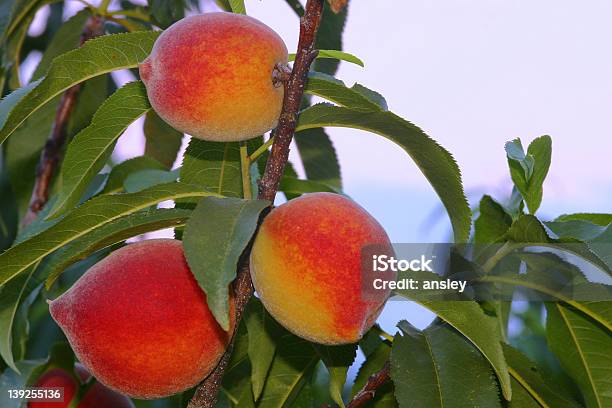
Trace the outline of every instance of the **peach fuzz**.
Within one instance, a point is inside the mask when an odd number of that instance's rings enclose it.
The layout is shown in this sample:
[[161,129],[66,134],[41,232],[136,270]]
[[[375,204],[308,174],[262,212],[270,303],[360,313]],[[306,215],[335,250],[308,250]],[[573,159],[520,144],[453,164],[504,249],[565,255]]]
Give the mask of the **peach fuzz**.
[[[66,408],[70,407],[78,393],[80,384],[84,384],[92,377],[89,373],[82,365],[77,363],[75,369],[78,379],[74,375],[60,368],[53,368],[45,372],[36,382],[33,386],[43,388],[64,388],[64,401],[60,402],[48,401],[49,402],[35,401],[28,402],[28,408]],[[130,399],[116,392],[111,390],[99,382],[95,382],[85,393],[75,408],[132,408],[135,406]]]
[[195,385],[211,372],[224,352],[229,341],[229,335],[218,324],[207,306],[206,297],[188,267],[180,241],[169,239],[143,241],[128,245],[114,252],[88,270],[66,293],[50,303],[50,313],[64,332],[81,363],[103,384],[128,396],[143,399],[159,398],[178,393]]
[[166,29],[157,39],[150,55],[139,67],[140,75],[147,89],[148,97],[153,108],[164,120],[176,129],[201,139],[213,141],[232,141],[245,140],[263,134],[276,126],[281,111],[284,89],[273,81],[275,66],[287,67],[288,51],[283,41],[271,28],[251,17],[232,13],[218,12],[186,17]]
[[363,297],[362,290],[363,275],[361,254],[362,248],[368,245],[380,245],[387,250],[391,250],[389,239],[381,225],[359,205],[344,196],[328,193],[313,193],[290,201],[274,209],[264,220],[255,240],[251,254],[251,275],[256,290],[265,307],[277,321],[294,334],[314,342],[325,344],[344,344],[358,341],[374,323],[389,295],[389,291],[380,291]]

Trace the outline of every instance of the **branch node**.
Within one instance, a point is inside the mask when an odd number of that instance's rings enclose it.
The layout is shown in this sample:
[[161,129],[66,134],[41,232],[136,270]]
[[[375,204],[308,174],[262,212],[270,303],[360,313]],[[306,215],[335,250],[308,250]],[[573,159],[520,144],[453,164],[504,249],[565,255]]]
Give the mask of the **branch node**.
[[288,82],[291,74],[291,68],[287,64],[283,64],[279,63],[280,64],[276,64],[272,72],[272,80],[274,87],[278,88]]

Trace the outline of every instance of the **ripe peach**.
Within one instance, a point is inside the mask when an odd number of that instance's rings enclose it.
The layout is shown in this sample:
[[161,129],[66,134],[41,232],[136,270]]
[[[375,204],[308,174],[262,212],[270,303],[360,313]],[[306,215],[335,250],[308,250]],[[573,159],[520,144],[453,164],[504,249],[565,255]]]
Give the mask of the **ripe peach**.
[[[34,386],[44,388],[56,388],[60,387],[64,389],[64,401],[60,403],[51,401],[45,402],[32,401],[28,403],[28,408],[68,408],[71,404],[76,396],[80,385],[74,376],[60,368],[52,368],[43,374],[37,381]],[[130,399],[111,390],[99,382],[95,382],[85,393],[75,408],[134,408],[134,405]],[[91,376],[84,366],[77,363],[75,366],[76,373],[83,384],[89,380]]]
[[374,323],[389,295],[389,291],[380,291],[364,296],[363,287],[366,278],[362,265],[361,250],[369,245],[375,245],[384,249],[386,254],[392,250],[387,234],[378,222],[360,206],[344,196],[328,193],[313,193],[290,201],[273,210],[263,222],[253,245],[251,256],[251,275],[256,290],[265,307],[276,320],[296,335],[312,341],[324,344],[344,344],[358,341]]
[[225,351],[230,335],[220,327],[207,306],[206,297],[188,267],[180,241],[168,239],[142,241],[126,246],[114,252],[91,268],[64,294],[50,303],[50,313],[63,330],[78,358],[99,381],[111,388],[129,396],[144,399],[158,398],[174,394],[192,387],[209,374]]
[[211,141],[232,141],[245,140],[262,134],[275,127],[279,117],[283,99],[284,88],[274,80],[276,66],[286,70],[288,54],[283,40],[270,28],[252,17],[232,13],[218,12],[186,17],[166,29],[156,41],[150,55],[139,67],[140,75],[147,89],[148,97],[154,110],[173,127],[198,138]]

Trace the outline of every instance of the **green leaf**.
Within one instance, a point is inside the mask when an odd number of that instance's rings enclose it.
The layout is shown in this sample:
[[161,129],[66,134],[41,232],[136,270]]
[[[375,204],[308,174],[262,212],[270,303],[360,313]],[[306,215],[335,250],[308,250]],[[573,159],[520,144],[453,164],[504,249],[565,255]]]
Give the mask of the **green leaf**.
[[533,140],[529,147],[525,155],[520,139],[516,139],[510,142],[506,143],[506,149],[512,180],[524,199],[530,212],[534,214],[540,206],[543,192],[542,186],[548,172],[551,161],[552,141],[549,136],[543,136]]
[[246,14],[246,10],[244,2],[244,0],[228,0],[231,8],[232,12],[240,14]]
[[[304,8],[299,0],[285,0],[288,5],[292,8],[299,18],[303,16],[305,12]],[[224,1],[228,1],[226,0],[221,0]]]
[[513,396],[512,401],[508,402],[507,405],[508,408],[542,408],[542,405],[539,404],[528,391],[527,389],[522,387],[520,383],[513,377],[511,377],[511,383],[513,391]]
[[505,148],[510,168],[512,179],[516,186],[522,191],[526,191],[529,178],[530,178],[533,173],[534,161],[534,157],[526,156],[520,139],[517,138],[505,144]]
[[183,242],[186,258],[190,267],[200,286],[206,294],[208,306],[218,322],[224,330],[229,330],[229,284],[234,280],[239,259],[244,249],[251,239],[257,227],[260,213],[271,204],[266,200],[245,200],[234,198],[217,198],[211,197],[200,200],[186,226],[183,238]]
[[24,294],[25,296],[21,300],[16,313],[12,329],[13,333],[13,345],[12,349],[13,357],[18,361],[24,360],[28,351],[28,346],[31,328],[29,315],[31,306],[37,299],[43,285],[28,285]]
[[517,220],[513,222],[507,234],[508,238],[512,241],[520,243],[531,243],[535,244],[542,243],[547,243],[551,241],[545,230],[539,220],[534,215],[521,215]]
[[[313,71],[309,73],[308,83],[305,89],[305,93],[321,97],[337,104],[341,106],[364,112],[374,112],[386,110],[386,101],[378,94],[358,84],[353,85],[350,89],[340,80],[326,74]],[[377,99],[374,95],[378,95]]]
[[6,154],[6,165],[10,178],[12,189],[15,193],[19,215],[25,214],[28,208],[36,175],[36,168],[39,162],[41,152],[47,140],[53,124],[59,98],[56,98],[27,119],[13,134],[4,145]]
[[415,161],[441,199],[447,210],[453,227],[455,242],[463,242],[467,241],[471,224],[471,212],[463,191],[460,171],[451,154],[429,137],[418,127],[388,111],[372,112],[362,112],[351,109],[323,104],[319,104],[306,109],[299,115],[298,130],[327,126],[346,127],[366,130],[380,135],[394,142],[404,149]]
[[34,18],[35,14],[35,9],[24,16],[23,20],[20,25],[16,27],[8,37],[6,42],[2,48],[2,57],[5,62],[4,67],[9,73],[9,80],[8,84],[10,89],[18,89],[21,85],[21,80],[20,76],[21,58],[23,45],[27,35],[28,29]]
[[235,142],[228,143],[210,142],[194,138],[192,138],[186,150],[180,174],[181,181],[195,185],[198,185],[205,189],[227,197],[242,197],[242,182],[240,160],[239,144]]
[[561,389],[553,384],[549,378],[537,366],[518,350],[508,345],[504,344],[504,354],[508,363],[511,376],[516,385],[512,387],[514,395],[518,388],[522,388],[537,405],[548,408],[568,408],[566,407],[578,408],[579,404],[563,394]]
[[0,201],[0,252],[11,245],[16,236],[18,228],[18,217],[16,199],[11,187],[4,163],[5,161],[5,154],[0,147],[0,197],[3,197]]
[[612,384],[610,380],[612,376],[612,354],[608,351],[612,350],[612,336],[609,329],[604,328],[581,313],[559,303],[547,303],[547,338],[549,346],[559,359],[563,367],[579,386],[584,397],[587,407],[608,407],[612,405]]
[[370,352],[366,354],[366,359],[360,368],[354,382],[351,392],[351,398],[355,396],[365,385],[369,377],[376,372],[381,370],[388,359],[391,352],[391,345],[383,341],[376,335],[376,345]]
[[[321,128],[305,129],[296,133],[295,139],[308,179],[321,181],[341,189],[341,179],[340,168],[335,150],[329,137]],[[305,91],[306,93],[319,96],[344,106],[361,111],[378,111],[387,109],[386,101],[377,93],[357,84],[349,88],[341,81],[327,74],[311,71]]]
[[154,169],[157,170],[164,170],[165,166],[156,160],[146,156],[140,156],[125,161],[113,167],[110,173],[106,184],[102,193],[105,194],[116,193],[122,191],[123,189],[124,182],[130,174],[144,170]]
[[363,353],[366,358],[370,356],[379,346],[383,341],[380,336],[382,329],[376,324],[370,329],[366,333],[359,342],[359,347]]
[[50,218],[56,217],[65,213],[77,204],[86,187],[92,179],[104,166],[111,154],[116,141],[130,124],[147,112],[151,108],[146,95],[146,90],[141,81],[130,83],[119,89],[105,101],[95,114],[91,124],[77,135],[69,145],[61,169],[61,178],[62,182],[58,200],[51,211]]
[[251,376],[251,366],[248,351],[250,344],[250,332],[248,335],[244,324],[241,324],[238,328],[232,354],[223,378],[222,391],[233,407],[255,408],[255,402],[252,391]]
[[[563,241],[581,241],[585,243],[586,248],[584,254],[592,254],[597,259],[592,259],[588,256],[583,257],[609,273],[612,271],[612,251],[610,250],[612,241],[612,224],[605,226],[598,225],[585,220],[568,220],[566,221],[561,221],[545,222],[545,225]],[[603,268],[598,262],[595,262],[600,260],[605,264]]]
[[[337,155],[331,140],[323,129],[311,129],[301,132],[297,132],[294,137],[306,175],[309,180],[321,181],[340,189],[342,188],[341,173]],[[347,15],[346,9],[337,14],[331,11],[329,5],[325,3],[323,13],[315,44],[316,49],[342,50],[342,37]],[[332,75],[337,71],[340,61],[335,59],[315,59],[314,64],[314,71]],[[304,8],[298,0],[287,0],[288,4],[300,18],[304,13]],[[308,105],[304,103],[303,108]]]
[[146,140],[145,149],[145,155],[153,158],[163,164],[166,168],[170,169],[176,159],[182,143],[183,133],[176,130],[165,122],[151,109],[146,115],[143,128]]
[[13,15],[17,1],[18,0],[7,0],[0,3],[0,42],[4,42],[4,39]]
[[583,241],[591,241],[603,233],[606,229],[605,227],[583,220],[569,220],[565,221],[560,221],[544,222],[545,225],[554,233],[558,236],[564,238],[574,238]]
[[[27,95],[41,83],[42,79],[41,80],[33,81],[22,87],[12,92],[0,100],[0,126],[4,127],[4,126],[9,118],[9,115],[17,104]],[[0,139],[0,144],[2,144],[8,135],[7,135]]]
[[[608,229],[604,231],[590,242],[584,243],[574,238],[563,238],[559,240],[550,238],[540,221],[535,216],[529,215],[521,215],[518,219],[514,221],[508,232],[507,237],[510,241],[516,242],[515,248],[534,246],[546,246],[575,254],[586,260],[606,272],[612,275],[612,260],[607,259],[605,256],[611,240],[607,234]],[[612,232],[612,228],[608,230]]]
[[[29,205],[31,193],[35,182],[36,168],[39,162],[41,152],[51,132],[60,98],[59,96],[46,104],[27,119],[11,136],[5,144],[7,153],[7,166],[11,176],[11,182],[13,189],[17,194],[20,214],[25,214]],[[91,121],[91,116],[107,96],[107,76],[103,75],[86,81],[83,85],[78,95],[75,107],[70,117],[66,131],[68,140]],[[78,45],[79,33],[78,31],[75,39],[67,38],[66,41],[75,41],[74,46]],[[51,190],[55,191],[56,183],[60,177],[54,177]]]
[[286,193],[299,195],[307,193],[320,192],[331,192],[339,194],[343,194],[342,191],[334,187],[324,183],[310,180],[305,180],[294,178],[295,177],[284,176],[281,180],[279,191]]
[[60,26],[47,46],[37,67],[32,75],[32,80],[36,80],[44,76],[51,65],[52,61],[58,56],[79,47],[81,34],[88,18],[92,15],[87,8],[80,11],[66,21]]
[[612,225],[609,225],[600,235],[596,237],[587,244],[590,250],[594,253],[608,266],[607,270],[609,271],[612,270],[612,246],[610,245],[612,242]]
[[526,267],[525,273],[519,273],[518,268],[508,269],[504,267],[495,269],[485,276],[480,277],[480,282],[491,282],[529,288],[546,295],[546,299],[558,300],[566,303],[581,311],[612,331],[612,310],[608,301],[612,296],[612,288],[608,285],[588,282],[581,269],[555,253],[539,251],[535,252],[524,251],[524,252],[517,251],[505,259],[522,262]]
[[395,385],[395,395],[400,407],[422,406],[427,407],[500,407],[497,385],[491,371],[491,367],[478,351],[457,332],[447,325],[434,325],[421,332],[405,321],[401,321],[398,325],[404,335],[397,334],[394,339],[391,355],[391,376]]
[[542,136],[533,140],[528,147],[527,154],[534,158],[534,168],[533,173],[529,181],[527,197],[525,199],[527,206],[533,214],[535,213],[541,204],[543,190],[542,186],[550,168],[552,151],[552,139],[548,136]]
[[164,29],[168,27],[175,22],[185,17],[185,12],[186,4],[185,0],[176,0],[172,1],[160,0],[146,0],[151,11],[151,16],[154,23]]
[[34,272],[35,267],[31,267],[28,272],[5,284],[0,287],[0,355],[9,367],[18,373],[19,370],[15,363],[13,356],[13,327],[19,306],[23,299],[30,293],[26,290],[29,281]]
[[308,179],[317,182],[319,181],[339,189],[342,189],[341,171],[336,151],[330,138],[322,128],[315,128],[301,131],[295,133],[294,138],[306,175]]
[[600,226],[606,226],[612,223],[612,214],[596,213],[576,213],[574,214],[565,214],[560,216],[555,219],[555,221],[565,221],[576,220],[587,221]]
[[348,370],[355,360],[357,348],[357,344],[352,344],[335,346],[317,345],[315,347],[326,367],[329,373],[330,378],[330,382],[329,386],[332,399],[342,408],[345,406],[342,398],[342,394],[346,381]]
[[[360,66],[364,68],[364,64],[361,59],[354,55],[349,53],[337,50],[327,50],[319,49],[318,52],[317,59],[332,59],[349,62]],[[289,61],[294,61],[296,54],[291,52],[288,57]]]
[[[38,271],[38,261],[24,273],[13,280],[0,286],[0,334],[0,356],[12,369],[16,369],[15,358],[22,359],[29,328],[27,313],[41,286]],[[57,221],[48,222],[44,220],[49,208],[47,205],[33,221],[18,234],[14,244],[16,245],[38,234],[54,225]]]
[[[35,14],[36,10],[44,5],[57,2],[60,0],[17,0],[7,2],[12,5],[12,13],[10,14],[10,18],[7,22],[8,26],[4,28],[4,35],[10,35],[19,27],[24,24],[24,20],[30,15]],[[0,39],[4,39],[1,35]],[[0,34],[2,34],[1,30]]]
[[99,196],[88,201],[76,209],[56,224],[31,238],[12,247],[0,255],[0,285],[8,282],[27,270],[31,266],[54,251],[80,238],[95,229],[100,228],[122,217],[132,214],[166,200],[171,200],[209,196],[214,196],[215,194],[202,191],[196,187],[181,183],[171,183],[166,185],[156,186],[141,192],[129,194]]
[[306,382],[302,388],[297,394],[293,400],[291,407],[294,408],[312,408],[315,404],[315,394],[313,388],[313,382]]
[[269,372],[258,406],[260,408],[290,407],[305,385],[309,382],[317,363],[320,361],[318,355],[310,343],[286,331],[282,335],[277,338],[278,345],[276,354]]
[[116,70],[136,67],[138,63],[147,57],[159,32],[155,31],[141,31],[137,32],[102,36],[86,42],[82,47],[59,56],[53,61],[47,74],[43,79],[31,83],[24,87],[19,89],[0,102],[0,144],[23,122],[46,103],[70,87],[90,78]]
[[[477,303],[469,300],[435,301],[424,300],[415,296],[415,292],[410,290],[396,290],[396,294],[415,301],[433,312],[456,329],[474,344],[491,364],[500,382],[503,394],[507,401],[511,399],[510,377],[501,344],[501,332],[497,321],[494,317],[486,315]],[[402,272],[399,277],[400,279],[439,280],[439,276],[429,272],[417,272],[411,271],[409,275]]]
[[124,181],[124,187],[125,191],[131,193],[141,191],[152,186],[176,181],[179,175],[179,169],[171,171],[154,169],[145,169],[130,174]]
[[[384,365],[389,359],[391,351],[391,345],[387,342],[381,340],[377,337],[377,345],[370,353],[366,355],[366,359],[360,368],[351,390],[351,398],[353,398],[365,385],[369,377],[382,369]],[[388,381],[377,389],[376,393],[372,402],[372,407],[378,408],[397,407],[398,405],[394,396],[394,390],[393,381]]]
[[479,206],[480,214],[478,218],[475,222],[475,229],[474,240],[476,244],[485,243],[492,243],[499,242],[506,234],[512,223],[512,218],[505,211],[502,206],[486,194],[481,200]]
[[109,95],[109,81],[113,81],[110,75],[106,74],[89,79],[83,83],[80,91],[77,96],[76,105],[67,123],[67,134],[71,139],[85,128],[90,125],[96,112],[106,100]]
[[252,368],[251,379],[254,398],[256,402],[261,395],[266,380],[275,355],[278,338],[284,331],[278,324],[267,312],[260,301],[256,298],[252,298],[245,314],[245,321],[248,332],[248,353]]
[[[343,9],[340,13],[334,13],[326,2],[323,9],[323,14],[315,42],[315,48],[321,50],[343,50],[343,33],[347,18],[347,8]],[[323,72],[332,75],[337,71],[340,61],[333,59],[316,59],[314,63],[314,71]],[[296,5],[292,5],[297,14],[303,13],[303,9],[301,10]]]
[[49,290],[57,279],[70,265],[84,259],[98,251],[137,235],[166,228],[184,226],[192,211],[181,209],[147,209],[111,222],[93,231],[61,248],[48,257],[41,267],[40,275],[42,279],[47,279],[45,286]]

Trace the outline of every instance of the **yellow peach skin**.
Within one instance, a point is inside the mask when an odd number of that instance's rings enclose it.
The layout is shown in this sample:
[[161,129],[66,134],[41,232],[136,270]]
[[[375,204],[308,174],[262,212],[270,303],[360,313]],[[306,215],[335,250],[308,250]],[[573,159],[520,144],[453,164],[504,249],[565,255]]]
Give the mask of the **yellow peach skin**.
[[273,82],[273,71],[277,65],[286,67],[288,55],[284,42],[274,31],[256,19],[243,15],[220,12],[192,16],[182,19],[164,31],[156,41],[150,55],[139,67],[141,77],[147,89],[148,97],[154,110],[168,123],[175,128],[198,138],[213,141],[232,141],[245,140],[262,134],[275,127],[278,121],[283,99],[283,87]]
[[387,234],[377,221],[356,203],[341,195],[326,193],[316,193],[302,196],[276,208],[264,220],[254,243],[251,255],[251,275],[256,290],[265,307],[278,322],[298,336],[322,344],[344,344],[358,341],[374,323],[389,295],[389,291],[381,291],[371,296],[364,297],[362,291],[363,280],[361,253],[363,247],[369,245],[380,245],[386,248],[391,247]]

